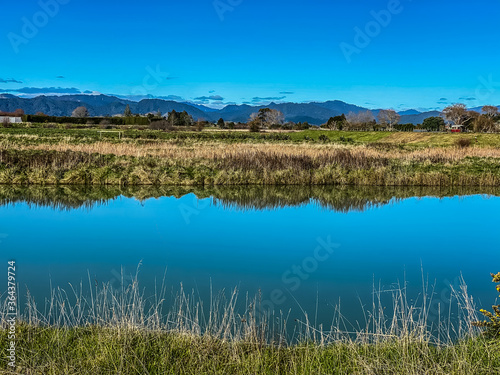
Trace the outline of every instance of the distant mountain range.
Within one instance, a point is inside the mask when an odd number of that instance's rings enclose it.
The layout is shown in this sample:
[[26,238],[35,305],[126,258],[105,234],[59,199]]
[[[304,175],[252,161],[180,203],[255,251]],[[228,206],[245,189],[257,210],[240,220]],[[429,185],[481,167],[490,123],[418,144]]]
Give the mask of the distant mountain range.
[[[285,116],[286,121],[301,122],[308,122],[314,125],[324,124],[331,117],[352,112],[357,113],[369,109],[337,100],[322,102],[298,103],[271,103],[265,106],[235,105],[229,105],[221,109],[216,109],[197,104],[159,99],[144,99],[138,102],[107,95],[86,95],[38,96],[34,98],[22,98],[8,94],[1,94],[0,99],[0,111],[12,112],[19,108],[23,109],[26,114],[34,114],[40,112],[53,116],[70,116],[74,109],[79,106],[84,106],[88,109],[91,116],[110,116],[123,113],[128,104],[132,112],[142,114],[160,111],[164,115],[173,110],[188,112],[195,119],[203,119],[216,122],[220,117],[227,121],[246,122],[252,113],[256,112],[261,108],[267,107],[281,111]],[[400,112],[401,118],[400,123],[408,123],[419,124],[426,118],[439,115],[439,111],[420,112],[416,110],[407,110]],[[380,110],[372,110],[375,116]]]

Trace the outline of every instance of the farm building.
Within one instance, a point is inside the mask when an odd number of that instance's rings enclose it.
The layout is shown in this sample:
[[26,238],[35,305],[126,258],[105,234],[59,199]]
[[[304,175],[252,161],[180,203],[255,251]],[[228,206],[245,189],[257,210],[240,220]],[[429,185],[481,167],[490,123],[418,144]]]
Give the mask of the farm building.
[[0,124],[6,123],[22,123],[22,118],[17,116],[4,116],[0,115]]

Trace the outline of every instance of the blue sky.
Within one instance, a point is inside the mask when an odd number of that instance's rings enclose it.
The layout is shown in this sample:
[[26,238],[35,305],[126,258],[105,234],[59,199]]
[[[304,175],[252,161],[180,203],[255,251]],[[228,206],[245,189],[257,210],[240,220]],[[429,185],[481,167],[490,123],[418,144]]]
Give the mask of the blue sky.
[[448,1],[412,0],[370,1],[322,0],[300,1],[226,0],[144,1],[44,0],[4,3],[0,42],[0,90],[21,95],[33,95],[43,92],[97,92],[127,96],[155,96],[219,106],[229,103],[259,104],[271,101],[307,101],[342,100],[371,108],[443,108],[447,103],[463,102],[472,107],[485,104],[500,104],[500,57],[498,20],[500,16],[500,1]]

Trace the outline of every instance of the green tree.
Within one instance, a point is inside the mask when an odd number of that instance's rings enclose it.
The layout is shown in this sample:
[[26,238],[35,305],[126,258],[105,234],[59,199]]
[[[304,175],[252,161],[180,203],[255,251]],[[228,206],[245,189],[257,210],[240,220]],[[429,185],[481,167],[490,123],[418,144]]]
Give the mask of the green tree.
[[182,111],[184,112],[180,113],[180,125],[183,126],[191,126],[194,124],[194,120],[191,115],[189,115],[186,111]]
[[193,118],[185,111],[184,111],[180,113],[174,110],[172,110],[172,111],[168,113],[167,120],[171,127],[172,126],[191,126],[195,123],[194,122]]
[[217,123],[217,125],[219,128],[223,128],[225,127],[225,123],[223,119],[224,118],[220,118]]
[[429,117],[424,120],[422,125],[422,129],[425,129],[429,131],[438,131],[444,129],[445,123],[444,119],[441,117]]
[[132,114],[129,104],[127,104],[125,109],[124,112],[124,116],[127,117],[131,117],[132,115]]
[[337,129],[338,130],[342,130],[347,120],[344,114],[343,114],[339,116],[329,117],[331,118],[327,121],[326,126],[327,128],[333,130]]
[[261,126],[261,122],[257,119],[252,119],[248,124],[250,132],[260,132]]
[[170,126],[178,126],[179,124],[179,114],[174,110],[172,110],[172,111],[168,113],[167,120]]

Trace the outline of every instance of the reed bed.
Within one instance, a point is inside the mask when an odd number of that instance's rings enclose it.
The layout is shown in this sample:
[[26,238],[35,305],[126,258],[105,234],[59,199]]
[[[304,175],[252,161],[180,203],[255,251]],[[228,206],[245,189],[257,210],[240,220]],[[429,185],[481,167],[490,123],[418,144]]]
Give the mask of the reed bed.
[[12,140],[12,136],[0,138],[0,184],[28,184],[143,185],[363,185],[388,186],[500,186],[500,148],[490,147],[450,147],[406,148],[396,144],[380,143],[353,144],[305,142],[262,142],[258,143],[244,142],[201,141],[190,139],[149,139],[102,140],[94,139],[65,137],[63,132],[54,143],[50,136],[33,139],[31,135],[16,134],[17,138],[27,136],[25,143]]
[[[28,293],[26,305],[18,320],[17,373],[28,374],[181,374],[459,374],[495,374],[500,368],[499,342],[481,338],[472,323],[477,320],[476,309],[464,283],[452,291],[450,298],[450,311],[456,311],[456,317],[432,323],[429,318],[433,295],[432,289],[426,282],[417,301],[411,303],[404,284],[385,292],[382,288],[374,288],[372,301],[363,308],[367,326],[355,330],[337,306],[329,328],[313,326],[306,312],[292,323],[288,312],[260,312],[260,296],[240,296],[237,290],[212,294],[207,301],[200,300],[195,291],[187,292],[181,288],[169,304],[166,283],[159,284],[154,295],[146,297],[136,277],[128,285],[123,279],[117,289],[111,284],[98,284],[89,278],[87,285],[70,286],[68,291],[56,287],[48,299],[40,306]],[[7,332],[0,329],[0,345],[6,348]],[[6,305],[0,311],[1,322],[5,322]],[[3,360],[0,364],[0,372],[9,373]],[[389,292],[389,302],[383,296]]]
[[364,185],[387,186],[500,186],[500,164],[497,158],[485,157],[460,156],[456,153],[434,154],[434,159],[427,157],[422,161],[415,157],[409,160],[394,159],[382,156],[374,157],[373,150],[337,148],[326,151],[281,153],[276,151],[225,150],[215,154],[214,158],[162,157],[149,156],[139,157],[69,151],[21,150],[0,150],[0,184],[40,184],[69,185],[73,184],[96,185],[301,185]]
[[468,157],[485,158],[500,158],[500,148],[492,147],[471,147],[463,149],[456,147],[439,147],[411,150],[406,150],[398,148],[377,148],[377,144],[371,145],[314,144],[302,143],[295,144],[277,143],[239,143],[225,144],[218,142],[196,142],[184,144],[173,141],[121,142],[122,143],[101,141],[87,144],[75,144],[64,142],[56,144],[46,144],[23,146],[8,144],[0,144],[0,148],[7,149],[56,151],[61,152],[72,151],[93,154],[110,154],[120,156],[144,157],[149,156],[178,159],[220,159],[241,158],[247,155],[259,154],[264,155],[284,155],[294,157],[307,157],[317,159],[323,159],[342,151],[349,152],[350,155],[375,159],[381,158],[408,161],[440,163],[447,162],[456,162]]

